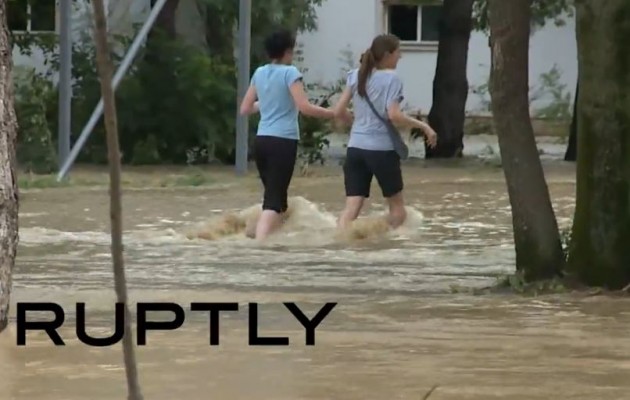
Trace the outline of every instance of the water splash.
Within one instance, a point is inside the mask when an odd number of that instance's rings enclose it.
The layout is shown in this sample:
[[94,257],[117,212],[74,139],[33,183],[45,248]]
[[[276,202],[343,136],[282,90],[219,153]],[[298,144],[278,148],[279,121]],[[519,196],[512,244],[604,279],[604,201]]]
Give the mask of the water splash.
[[[408,236],[417,232],[423,221],[424,217],[421,212],[411,207],[406,207],[408,216],[404,224],[396,230],[392,230],[386,219],[387,212],[380,212],[361,217],[342,230],[337,230],[337,216],[301,196],[296,196],[288,199],[287,218],[281,227],[266,241],[265,246],[290,245],[311,246],[323,246],[336,243],[352,243],[377,240],[387,238]],[[186,233],[186,237],[190,239],[200,239],[213,241],[234,240],[247,240],[249,234],[254,232],[256,222],[261,212],[261,205],[257,204],[240,211],[228,212],[191,227]]]
[[[418,234],[423,226],[424,215],[412,206],[407,207],[407,219],[403,225],[392,231],[386,221],[387,209],[373,204],[373,211],[364,213],[346,229],[340,231],[337,227],[338,215],[301,196],[290,197],[287,218],[279,230],[263,243],[254,242],[248,232],[253,234],[261,209],[261,203],[239,210],[229,210],[196,223],[159,218],[150,223],[137,224],[133,229],[124,231],[124,241],[130,250],[143,248],[149,246],[172,244],[182,247],[190,245],[198,246],[211,241],[218,245],[228,244],[228,247],[266,248],[281,247],[319,248],[334,245],[351,245],[359,243],[374,243],[390,240],[406,240]],[[108,246],[111,239],[107,228],[99,231],[63,231],[39,226],[22,228],[20,246],[32,248],[47,245],[63,246],[70,245],[81,249],[88,248],[93,245]]]

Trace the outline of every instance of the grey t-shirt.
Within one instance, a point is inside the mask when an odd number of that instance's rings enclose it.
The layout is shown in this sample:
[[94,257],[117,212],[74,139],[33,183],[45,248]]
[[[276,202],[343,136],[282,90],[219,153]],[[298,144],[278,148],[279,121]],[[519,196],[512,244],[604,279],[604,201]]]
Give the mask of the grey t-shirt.
[[[348,72],[346,84],[352,91],[354,121],[351,130],[348,147],[370,150],[394,150],[394,146],[384,123],[375,115],[366,101],[360,97],[357,91],[358,77],[358,69]],[[393,70],[379,70],[375,69],[368,79],[366,87],[367,94],[375,108],[384,119],[388,119],[387,110],[390,105],[395,102],[401,103],[404,99],[402,82]]]

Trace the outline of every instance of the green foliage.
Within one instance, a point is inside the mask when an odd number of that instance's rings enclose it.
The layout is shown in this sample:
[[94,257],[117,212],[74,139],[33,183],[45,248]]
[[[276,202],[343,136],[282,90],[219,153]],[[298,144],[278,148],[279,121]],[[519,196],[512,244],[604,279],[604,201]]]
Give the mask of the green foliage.
[[[532,27],[535,28],[545,26],[548,20],[553,20],[556,26],[562,26],[566,23],[563,18],[563,14],[570,17],[574,16],[574,0],[531,0],[532,18]],[[474,29],[487,32],[489,28],[488,23],[488,0],[476,0],[473,6],[473,17]]]
[[570,288],[565,279],[558,277],[546,280],[530,282],[526,280],[523,273],[519,271],[513,274],[498,277],[495,286],[481,291],[490,292],[511,292],[525,295],[536,296],[550,294],[557,294],[569,292]]
[[[164,162],[175,163],[195,163],[209,161],[223,153],[231,151],[233,146],[234,117],[236,98],[233,66],[224,64],[212,58],[200,49],[175,41],[158,39],[152,42],[151,54],[159,54],[158,60],[146,55],[134,71],[122,82],[118,97],[118,110],[121,132],[121,146],[125,154],[125,161],[136,164]],[[201,159],[200,155],[206,155],[205,160]]]
[[19,164],[29,172],[44,174],[53,172],[57,167],[56,151],[52,140],[52,136],[45,115],[50,111],[47,104],[54,103],[53,99],[56,94],[50,81],[42,77],[33,70],[14,68],[15,106],[18,125],[17,158]]
[[[297,32],[312,31],[317,29],[316,7],[320,6],[325,0],[271,0],[264,2],[252,2],[251,33],[251,73],[260,65],[267,62],[263,42],[265,37],[274,30],[281,27]],[[209,54],[234,66],[235,42],[233,34],[237,28],[239,5],[238,1],[212,0],[197,0],[198,8],[205,22],[206,30],[205,38]],[[300,150],[300,158],[306,158],[307,162],[323,162],[322,150],[329,144],[325,137],[326,131],[323,127],[322,121],[300,116],[300,122],[302,138]],[[259,119],[259,115],[253,115],[250,119],[249,140],[252,145]],[[325,89],[312,84],[305,89],[309,90]],[[296,61],[300,62],[300,49],[297,50]],[[232,111],[231,118],[236,117]]]
[[[312,31],[317,29],[316,7],[320,6],[325,0],[266,0],[266,1],[252,1],[251,26],[251,63],[252,71],[258,65],[265,62],[266,58],[263,43],[265,37],[276,28],[281,27],[297,32]],[[206,40],[209,52],[224,59],[231,59],[234,53],[235,41],[233,37],[233,33],[237,27],[239,11],[239,2],[222,0],[197,0],[198,7],[205,21],[206,29]]]
[[571,94],[567,89],[567,85],[560,82],[561,72],[555,64],[549,72],[541,74],[539,79],[540,83],[539,88],[530,94],[530,101],[533,102],[543,97],[550,97],[549,104],[534,111],[534,116],[538,118],[562,121],[566,122],[571,120],[572,114],[571,106],[572,100]]
[[[122,81],[116,93],[118,121],[123,162],[137,164],[197,162],[199,157],[191,157],[191,153],[207,153],[206,159],[213,159],[217,150],[229,152],[233,146],[234,112],[236,99],[234,66],[217,62],[203,51],[176,41],[158,39],[151,41],[151,51],[160,54],[159,62],[147,58],[147,51],[139,55],[138,60]],[[72,123],[73,139],[77,138],[100,98],[100,86],[96,72],[95,49],[87,37],[73,45],[73,104]],[[36,46],[42,49],[49,69],[45,72],[37,74],[38,79],[47,81],[58,69],[58,55],[54,48],[55,43],[38,36],[23,36],[16,44],[25,53]],[[106,162],[105,130],[101,120],[78,158],[79,162]],[[57,131],[56,96],[47,97],[47,117],[49,130]],[[129,39],[124,37],[111,37],[114,47],[129,48]],[[120,54],[112,52],[113,64],[118,65],[122,59]]]
[[[535,118],[546,119],[565,122],[570,120],[572,115],[571,108],[572,98],[571,94],[567,89],[567,85],[561,82],[562,73],[555,64],[548,72],[539,74],[538,84],[530,88],[529,97],[530,105],[542,99],[548,99],[546,105],[532,110]],[[481,104],[480,112],[491,112],[491,103],[488,90],[489,86],[489,77],[487,81],[479,85],[471,86],[471,93],[479,97]]]
[[[567,89],[566,84],[561,83],[561,72],[555,64],[548,72],[540,74],[537,85],[530,87],[529,100],[532,118],[544,120],[544,129],[547,133],[565,136],[572,117],[572,95]],[[466,124],[465,129],[466,135],[487,134],[493,131],[493,119],[486,117],[477,118],[473,117]],[[481,105],[476,111],[483,115],[491,115],[491,103],[488,88],[488,80],[482,84],[471,86],[471,93],[479,98]]]
[[[137,164],[178,163],[197,164],[215,160],[226,162],[232,161],[235,143],[236,92],[236,63],[234,57],[234,29],[238,14],[238,2],[223,0],[196,0],[207,27],[206,37],[208,48],[204,49],[152,35],[145,48],[137,55],[134,63],[116,90],[118,121],[123,162]],[[19,33],[12,36],[13,45],[24,55],[32,55],[34,49],[40,49],[44,56],[46,71],[34,73],[30,80],[36,83],[21,86],[22,91],[30,90],[31,95],[22,95],[17,106],[20,110],[20,137],[48,137],[48,143],[55,149],[57,134],[57,93],[51,82],[59,69],[56,35]],[[325,0],[273,0],[269,2],[253,2],[252,25],[252,70],[265,61],[263,57],[261,38],[275,26],[289,27],[298,31],[315,29],[315,8]],[[95,50],[88,32],[73,44],[73,68],[72,141],[76,140],[90,117],[100,97],[100,86],[96,72]],[[102,118],[77,158],[77,162],[106,163],[106,142]],[[111,35],[112,60],[116,69],[134,37]],[[26,148],[46,140],[29,140],[18,150],[24,163],[49,163],[49,157],[39,156],[40,150]],[[44,96],[45,82],[49,82],[48,91]],[[306,129],[318,130],[305,122]],[[252,123],[250,130],[254,132],[257,126]]]
[[[324,153],[324,149],[328,147],[330,143],[327,137],[333,130],[328,121],[307,116],[300,114],[299,120],[301,137],[298,157],[301,161],[301,169],[303,172],[311,165],[317,163],[323,165],[325,161]],[[340,94],[345,86],[347,71],[355,67],[353,54],[349,51],[343,51],[340,61],[344,62],[346,66],[339,79],[331,84],[325,85],[318,83],[306,83],[305,88],[309,95],[310,101],[323,107],[329,107],[333,97]],[[303,74],[308,73],[308,68],[302,66],[303,60],[303,52],[300,44],[296,50],[294,59],[295,63]]]
[[565,229],[561,230],[560,235],[562,246],[563,252],[565,257],[565,261],[568,261],[569,255],[570,246],[572,233],[572,229],[570,227]]
[[489,91],[490,77],[488,76],[485,82],[478,85],[470,85],[470,92],[479,98],[481,106],[478,111],[485,112],[483,113],[491,112],[492,106],[491,108],[492,103],[489,95]]

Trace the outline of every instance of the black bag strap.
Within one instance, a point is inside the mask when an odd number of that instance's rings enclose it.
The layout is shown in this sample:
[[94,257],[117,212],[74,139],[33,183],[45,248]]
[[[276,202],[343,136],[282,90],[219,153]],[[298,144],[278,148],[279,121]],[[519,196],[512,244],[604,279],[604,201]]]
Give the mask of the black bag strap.
[[402,139],[401,135],[397,129],[389,119],[385,119],[378,113],[366,92],[366,94],[364,98],[374,114],[384,123],[386,127],[390,137],[393,143],[395,150],[401,159],[407,159],[409,151],[407,146]]

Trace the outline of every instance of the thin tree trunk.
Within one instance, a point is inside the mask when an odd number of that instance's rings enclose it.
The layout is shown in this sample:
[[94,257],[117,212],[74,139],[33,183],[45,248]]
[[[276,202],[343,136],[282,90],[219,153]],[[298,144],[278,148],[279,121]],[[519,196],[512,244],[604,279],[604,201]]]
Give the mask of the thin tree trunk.
[[107,41],[107,32],[106,19],[103,0],[93,0],[97,65],[99,75],[104,106],[104,118],[107,137],[108,157],[110,173],[110,208],[111,230],[111,250],[113,262],[113,271],[117,301],[124,304],[125,315],[123,343],[123,349],[128,388],[128,399],[133,400],[143,400],[139,384],[133,342],[133,335],[131,329],[131,315],[128,308],[127,291],[123,253],[122,232],[121,179],[121,164],[119,147],[115,99],[112,83],[113,67]]
[[217,13],[213,7],[203,4],[204,9],[203,13],[205,25],[205,37],[209,53],[212,57],[225,62],[234,62],[234,20],[229,20],[229,23],[225,21],[226,17],[220,13]]
[[630,283],[630,158],[630,48],[627,41],[630,36],[630,3],[626,0],[582,0],[576,3],[576,28],[577,32],[580,94],[578,109],[578,142],[576,206],[573,225],[568,269],[588,285],[605,286],[611,289],[623,288]]
[[528,94],[529,43],[530,31],[530,0],[489,0],[489,18],[491,34],[491,68],[490,89],[494,124],[497,131],[503,167],[511,206],[516,254],[516,268],[528,281],[551,278],[561,270],[564,258],[557,224],[535,140],[529,113]]
[[17,121],[14,106],[14,92],[12,78],[12,50],[7,23],[7,1],[0,1],[0,333],[8,326],[10,299],[12,284],[12,276],[19,238],[18,233],[18,214],[19,206],[16,173],[16,159]]
[[[168,0],[158,15],[155,22],[148,35],[145,53],[145,61],[151,64],[159,65],[161,64],[160,60],[163,55],[159,44],[164,39],[175,40],[177,35],[176,32],[176,12],[179,4],[179,0]],[[172,77],[172,71],[166,71],[165,75]],[[156,0],[151,0],[151,7],[155,6]]]
[[574,98],[574,104],[572,120],[569,131],[569,139],[567,149],[565,153],[564,160],[567,161],[577,161],[577,117],[578,113],[577,108],[578,103],[579,87],[579,79],[576,86],[576,90]]
[[[176,12],[179,5],[179,0],[168,0],[160,12],[151,31],[148,36],[149,40],[156,33],[160,31],[170,39],[176,39]],[[151,7],[154,7],[156,0],[150,0]]]
[[467,60],[469,43],[472,25],[473,0],[444,0],[443,14],[440,26],[440,34],[436,70],[433,85],[433,104],[428,117],[429,123],[439,136],[437,146],[433,149],[425,145],[425,158],[441,158],[462,157],[463,145],[465,110],[469,88],[467,78]]

